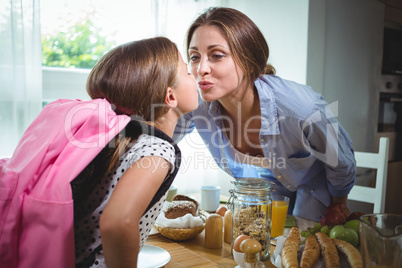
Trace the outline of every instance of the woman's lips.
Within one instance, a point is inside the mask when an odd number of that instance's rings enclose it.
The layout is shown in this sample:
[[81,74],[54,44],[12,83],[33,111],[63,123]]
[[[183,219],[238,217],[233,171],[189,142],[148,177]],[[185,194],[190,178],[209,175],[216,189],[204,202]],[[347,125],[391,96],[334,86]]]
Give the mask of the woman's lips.
[[198,85],[200,89],[200,90],[204,91],[210,89],[212,86],[213,88],[213,83],[206,81],[200,81],[199,83],[198,81]]

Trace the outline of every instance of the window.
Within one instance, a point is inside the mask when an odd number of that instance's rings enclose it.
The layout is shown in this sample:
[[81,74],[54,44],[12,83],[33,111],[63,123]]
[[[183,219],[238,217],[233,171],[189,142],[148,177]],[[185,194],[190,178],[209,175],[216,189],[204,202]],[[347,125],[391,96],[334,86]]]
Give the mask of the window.
[[[58,1],[48,0],[41,0],[41,22],[42,40],[53,40],[57,36],[63,37],[56,46],[53,54],[47,43],[41,44],[48,47],[42,47],[43,50],[48,49],[43,54],[52,56],[65,67],[61,68],[57,64],[52,67],[43,66],[43,104],[58,98],[73,98],[88,99],[85,89],[85,82],[90,70],[89,62],[96,62],[97,58],[113,46],[135,40],[161,35],[169,38],[176,44],[184,57],[184,39],[187,28],[196,15],[209,6],[219,6],[225,1],[213,0],[150,0],[146,1],[140,0],[127,1],[123,0],[62,0]],[[61,57],[57,52],[61,52],[61,42],[69,43],[71,49],[81,50],[85,52],[82,56],[75,51],[67,51],[71,57],[65,56]],[[80,56],[88,61],[80,65],[76,63]],[[88,44],[93,44],[93,53],[89,53]],[[42,59],[42,62],[50,62],[52,59]],[[84,45],[73,42],[83,41]],[[85,29],[86,25],[90,29]]]
[[[49,49],[41,54],[54,57],[54,65],[42,67],[43,83],[43,105],[59,98],[67,98],[90,99],[85,90],[86,80],[91,68],[87,63],[97,61],[96,56],[102,55],[112,47],[130,41],[161,35],[169,38],[176,43],[184,58],[184,39],[187,28],[195,17],[204,9],[210,6],[221,6],[223,1],[213,0],[150,0],[146,1],[140,0],[127,1],[123,0],[62,0],[58,1],[48,0],[41,0],[41,19],[42,41],[42,49]],[[200,186],[206,184],[221,185],[221,193],[227,195],[231,186],[230,177],[214,164],[212,157],[196,131],[183,138],[179,145],[182,151],[182,165],[175,181],[180,193],[190,193],[199,192]],[[58,41],[51,37],[62,37],[54,48],[54,53],[51,51],[52,47],[46,41]],[[76,63],[80,56],[85,59],[84,63]],[[49,62],[53,59],[42,59],[42,63]],[[63,48],[70,55],[63,55]],[[66,47],[70,49],[76,49],[76,51],[69,51]],[[100,54],[99,47],[104,50]],[[80,55],[79,50],[84,53]],[[206,165],[204,159],[208,160]],[[69,46],[65,46],[67,42]]]

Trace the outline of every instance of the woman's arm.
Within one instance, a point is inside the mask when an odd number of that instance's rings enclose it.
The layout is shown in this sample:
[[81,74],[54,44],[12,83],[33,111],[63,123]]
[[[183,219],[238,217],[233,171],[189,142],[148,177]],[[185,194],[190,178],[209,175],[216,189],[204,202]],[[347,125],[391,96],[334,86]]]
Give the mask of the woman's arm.
[[100,227],[103,250],[105,257],[105,261],[108,268],[119,267],[137,267],[137,261],[140,244],[139,222],[146,209],[170,170],[171,166],[165,159],[154,156],[146,156],[133,163],[131,167],[127,169],[117,184],[106,207],[101,216],[100,221]]
[[347,197],[349,196],[337,197],[332,196],[332,203],[344,203],[346,206],[347,208],[347,199],[348,201]]
[[329,105],[321,98],[316,100],[314,114],[311,118],[308,127],[304,128],[305,133],[313,155],[316,155],[319,160],[323,162],[326,170],[327,182],[328,188],[332,198],[332,203],[337,202],[346,203],[347,196],[353,186],[355,181],[356,163],[351,139],[349,135],[341,125],[329,109]]

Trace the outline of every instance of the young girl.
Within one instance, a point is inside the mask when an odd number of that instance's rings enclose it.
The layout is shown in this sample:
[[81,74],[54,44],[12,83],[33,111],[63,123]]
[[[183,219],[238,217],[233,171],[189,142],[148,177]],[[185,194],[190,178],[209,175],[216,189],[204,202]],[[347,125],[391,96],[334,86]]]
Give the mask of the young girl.
[[[107,267],[135,267],[138,253],[144,243],[162,207],[168,189],[179,168],[179,163],[175,157],[175,152],[178,148],[172,145],[170,137],[180,116],[197,108],[198,102],[197,90],[194,77],[189,72],[175,45],[166,38],[154,38],[123,45],[110,51],[95,65],[87,80],[87,90],[92,99],[105,98],[116,107],[116,112],[142,117],[150,125],[156,127],[144,130],[148,133],[127,140],[128,152],[121,156],[119,161],[106,161],[110,167],[107,172],[85,200],[85,205],[80,203],[75,205],[75,214],[84,213],[79,222],[75,221],[75,238],[77,262],[83,261],[83,257],[92,256],[102,242]],[[86,208],[92,199],[96,200],[99,195],[106,197],[100,202],[94,202],[97,206],[96,210]],[[102,256],[97,256],[95,265],[102,261]],[[116,147],[115,154],[122,149]],[[163,184],[169,178],[168,184]]]
[[0,255],[8,267],[136,267],[138,254],[146,239],[165,201],[167,192],[180,166],[180,151],[171,139],[176,124],[181,115],[198,108],[198,95],[194,76],[190,74],[175,44],[166,38],[158,37],[124,44],[113,49],[104,55],[94,67],[88,77],[87,90],[93,101],[59,100],[47,105],[24,134],[12,158],[0,161],[0,176],[2,188],[10,197],[4,195],[5,207],[0,207],[4,213],[1,220]]

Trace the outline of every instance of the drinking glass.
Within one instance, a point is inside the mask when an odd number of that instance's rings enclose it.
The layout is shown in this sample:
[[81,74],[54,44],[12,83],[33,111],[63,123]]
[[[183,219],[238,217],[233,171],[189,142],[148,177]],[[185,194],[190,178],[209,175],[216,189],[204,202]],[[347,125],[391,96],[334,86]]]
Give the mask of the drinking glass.
[[374,213],[375,214],[367,214],[360,217],[360,237],[361,251],[363,259],[363,266],[367,268],[374,267],[402,267],[402,215]]
[[273,194],[272,196],[271,194],[272,202],[269,206],[272,212],[271,229],[271,239],[275,239],[283,234],[285,226],[287,214],[289,203],[289,198],[285,196],[281,195],[277,195]]

